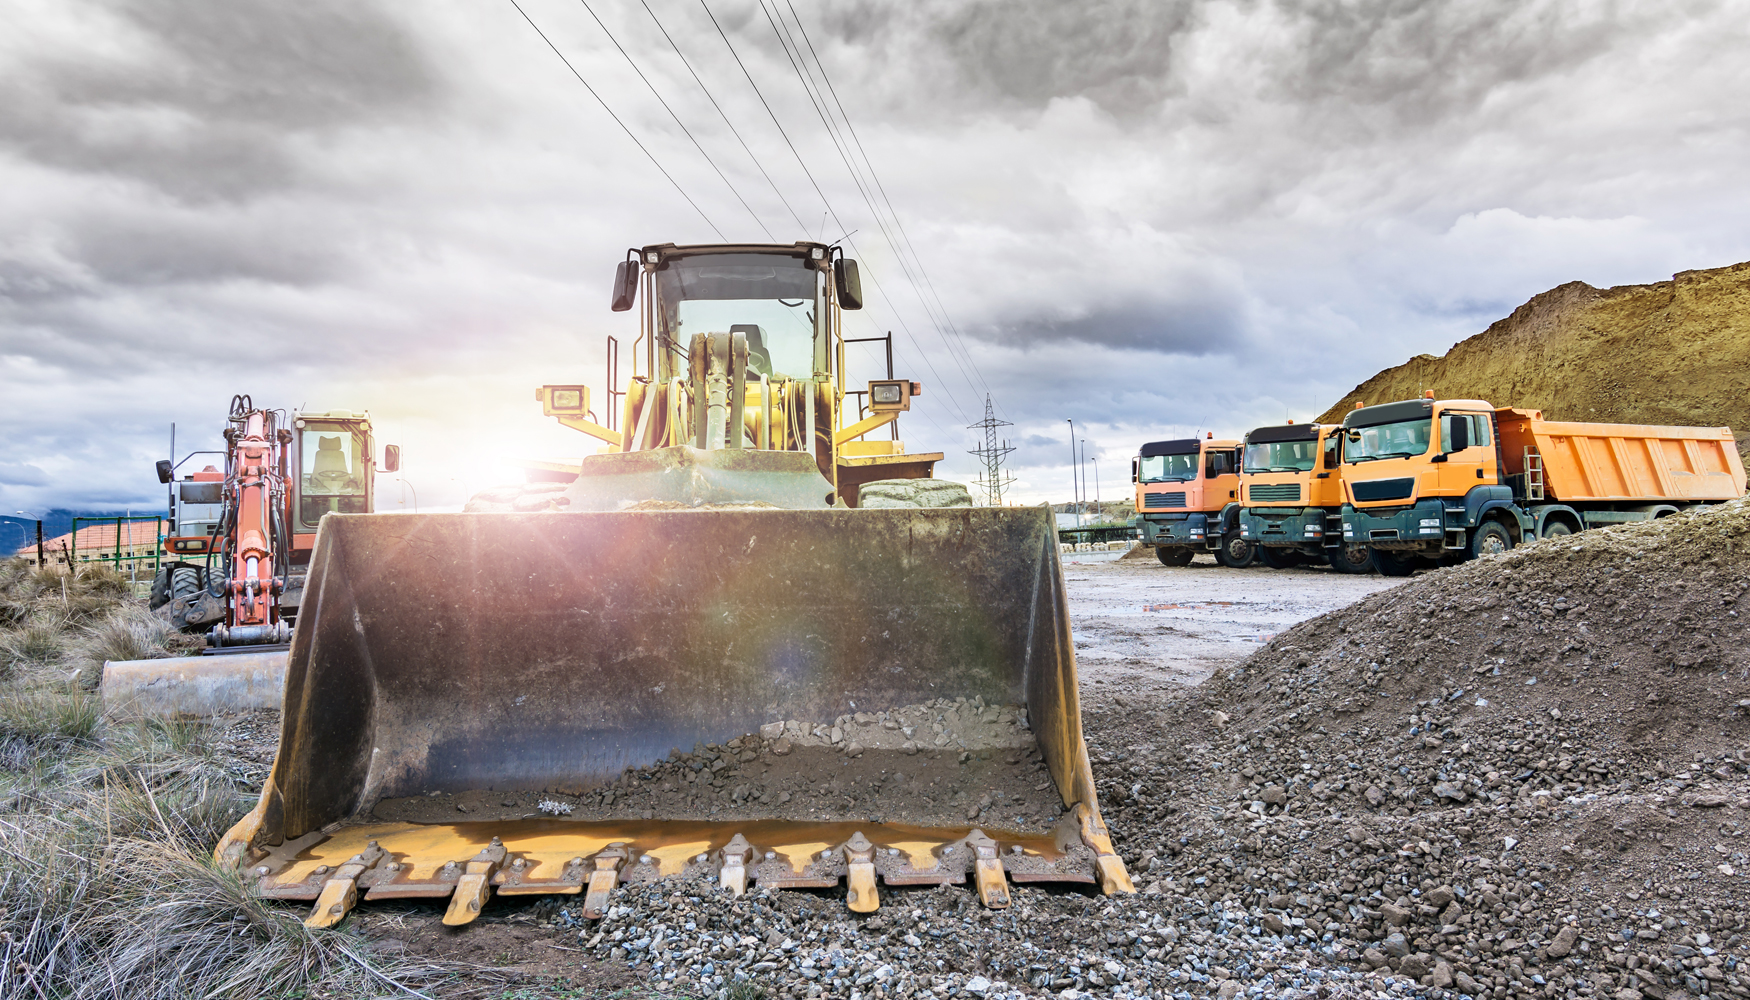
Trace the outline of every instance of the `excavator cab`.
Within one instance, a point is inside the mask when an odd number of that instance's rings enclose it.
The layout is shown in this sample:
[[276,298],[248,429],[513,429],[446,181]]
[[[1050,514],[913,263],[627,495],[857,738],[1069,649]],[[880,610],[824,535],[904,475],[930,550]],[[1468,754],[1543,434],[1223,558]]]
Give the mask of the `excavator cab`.
[[873,414],[847,424],[842,309],[861,305],[855,265],[830,245],[653,246],[631,251],[616,277],[612,307],[642,313],[618,430],[598,423],[585,385],[541,387],[543,412],[602,441],[551,511],[331,516],[321,520],[287,675],[280,749],[258,805],[221,840],[216,856],[251,873],[262,896],[316,901],[307,923],[330,926],[363,898],[448,897],[447,924],[468,924],[496,894],[583,894],[585,916],[599,917],[619,884],[698,879],[737,895],[749,886],[844,888],[849,908],[870,912],[886,886],[972,882],[987,906],[1007,905],[1010,882],[1063,880],[1133,891],[1101,817],[1081,729],[1074,652],[1050,508],[853,507],[850,495],[872,480],[928,472],[900,447],[847,447],[902,414],[916,384],[893,378],[871,384]]

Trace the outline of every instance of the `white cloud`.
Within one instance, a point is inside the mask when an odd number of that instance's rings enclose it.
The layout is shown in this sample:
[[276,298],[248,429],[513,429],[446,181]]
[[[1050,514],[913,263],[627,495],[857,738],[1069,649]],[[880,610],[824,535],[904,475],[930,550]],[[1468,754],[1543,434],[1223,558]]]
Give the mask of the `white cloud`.
[[[914,291],[758,7],[746,0],[710,2],[813,176],[806,175],[712,26],[696,7],[654,8],[750,147],[745,152],[637,2],[593,4],[776,238],[840,234],[813,186],[817,181],[884,291],[846,325],[857,336],[894,330],[900,371],[928,384],[903,433],[911,449],[948,452],[941,474],[971,479],[973,433],[987,387],[1009,420],[1023,499],[1063,498],[1068,482],[1066,416],[1085,424],[1116,496],[1137,442],[1202,428],[1231,436],[1263,421],[1309,416],[1377,369],[1472,334],[1535,292],[1570,279],[1607,286],[1750,258],[1750,199],[1739,179],[1750,145],[1744,4],[1165,2],[836,2],[797,8],[934,288]],[[176,421],[181,442],[215,439],[232,392],[279,405],[370,409],[383,439],[399,442],[422,505],[449,504],[511,472],[510,457],[579,454],[590,442],[541,419],[529,389],[548,381],[603,382],[602,337],[633,339],[634,321],[604,308],[610,269],[627,245],[716,237],[509,6],[426,3],[416,20],[392,5],[248,3],[197,19],[170,2],[32,4],[7,0],[25,30],[0,40],[0,234],[0,467],[40,470],[5,487],[13,504],[156,503],[152,466]],[[525,8],[729,238],[765,235],[577,4],[532,0]],[[877,375],[876,355],[856,349],[852,378]]]

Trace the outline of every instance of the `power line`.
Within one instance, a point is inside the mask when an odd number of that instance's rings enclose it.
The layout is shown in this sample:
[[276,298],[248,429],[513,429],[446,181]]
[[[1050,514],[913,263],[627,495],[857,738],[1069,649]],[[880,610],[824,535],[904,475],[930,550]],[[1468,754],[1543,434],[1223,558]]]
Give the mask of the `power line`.
[[790,0],[785,0],[824,82],[869,172],[871,179],[893,219],[896,228],[922,274],[940,313],[949,326],[968,361],[989,396],[989,387],[965,344],[964,339],[948,312],[934,284],[928,268],[923,263],[878,175],[876,170],[837,93],[804,25]]
[[722,170],[694,136],[684,123],[597,14],[586,0],[578,0],[596,22],[632,68],[707,162],[718,175],[766,235],[775,242],[776,238]]
[[516,0],[508,0],[512,5],[586,89],[635,144],[716,234],[720,240],[727,242],[727,238],[712,220],[628,127],[530,17]]
[[[850,227],[846,226],[840,218],[786,131],[724,30],[705,1],[700,0],[700,5],[705,11],[774,124],[784,141],[825,206],[829,214],[842,231],[849,231]],[[939,385],[946,391],[946,383],[935,369],[926,352],[921,349],[904,318],[882,286],[873,268],[865,267],[873,284],[892,309],[902,328],[913,343]],[[954,395],[950,394],[946,397],[963,419],[967,419],[965,412]],[[846,242],[855,249],[855,245],[847,238]]]
[[800,230],[806,232],[806,225],[767,171],[759,157],[753,151],[692,65],[673,39],[646,0],[640,1],[669,44],[729,129],[780,200],[795,220]]
[[[766,0],[760,0],[761,7],[805,92],[827,131],[828,135],[883,236],[895,254],[895,258],[931,322],[970,390],[976,395],[978,391],[967,371],[967,364],[962,362],[923,295],[922,286],[908,264],[898,241],[894,240],[879,210],[875,205],[859,172],[848,153],[848,145],[841,139],[836,125],[825,106],[825,98],[806,69],[807,61],[801,54],[801,49],[789,35],[787,25],[780,27],[782,19],[766,7]],[[824,66],[821,71],[824,78]]]

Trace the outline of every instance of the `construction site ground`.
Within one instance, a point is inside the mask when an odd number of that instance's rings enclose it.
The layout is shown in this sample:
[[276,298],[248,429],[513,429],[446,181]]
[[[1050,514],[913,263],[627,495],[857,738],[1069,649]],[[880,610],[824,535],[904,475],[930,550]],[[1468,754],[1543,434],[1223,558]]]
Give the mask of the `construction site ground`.
[[[894,998],[1060,996],[1432,996],[1580,998],[1750,997],[1746,918],[1750,916],[1750,676],[1742,598],[1750,588],[1750,504],[1741,501],[1711,513],[1576,535],[1402,581],[1304,570],[1173,568],[1111,552],[1066,556],[1087,736],[1104,812],[1140,892],[1108,898],[1074,887],[1015,886],[1008,910],[985,910],[966,887],[882,888],[882,909],[865,917],[846,909],[843,890],[764,892],[733,900],[702,883],[621,888],[605,920],[583,920],[576,897],[495,898],[471,927],[443,928],[441,902],[364,905],[351,917],[385,957],[493,965],[537,993],[642,988],[678,996],[719,996],[744,981],[773,997]],[[243,737],[272,733],[259,717]]]

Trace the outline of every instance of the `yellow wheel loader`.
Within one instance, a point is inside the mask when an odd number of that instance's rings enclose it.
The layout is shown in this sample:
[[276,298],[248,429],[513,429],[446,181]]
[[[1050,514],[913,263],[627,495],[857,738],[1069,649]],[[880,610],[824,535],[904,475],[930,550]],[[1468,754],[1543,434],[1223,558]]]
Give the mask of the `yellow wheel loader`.
[[[1010,881],[1091,882],[1107,893],[1134,891],[1101,818],[1080,723],[1074,652],[1050,509],[850,505],[845,494],[867,465],[845,465],[847,445],[904,411],[917,387],[900,379],[870,385],[873,415],[845,427],[841,309],[861,307],[857,265],[826,244],[653,246],[631,251],[616,276],[613,309],[643,308],[620,431],[595,423],[584,386],[544,386],[545,411],[605,442],[548,511],[327,516],[322,523],[290,652],[280,750],[257,807],[217,845],[217,858],[250,874],[265,897],[316,901],[308,924],[331,926],[362,898],[448,897],[448,924],[471,922],[495,894],[584,894],[584,914],[599,917],[618,884],[705,878],[722,889],[845,886],[851,910],[874,911],[886,886],[968,882],[988,906],[1006,906]],[[906,478],[909,457],[891,450],[879,466]]]

